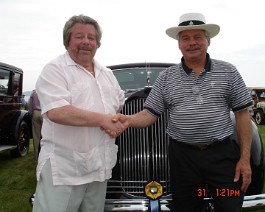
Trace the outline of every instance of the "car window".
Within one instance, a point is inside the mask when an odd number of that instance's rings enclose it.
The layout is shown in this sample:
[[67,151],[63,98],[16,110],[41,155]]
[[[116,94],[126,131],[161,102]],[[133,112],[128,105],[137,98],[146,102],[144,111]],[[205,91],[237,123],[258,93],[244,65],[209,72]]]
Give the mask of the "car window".
[[120,71],[114,72],[114,73],[120,85],[123,90],[130,89],[139,88],[140,86],[140,84],[136,81],[135,76],[135,74],[130,70],[122,70],[124,71]]
[[164,67],[160,68],[161,67],[136,67],[132,68],[115,69],[114,74],[115,75],[120,85],[123,90],[140,89],[144,88],[145,86],[149,86],[153,85],[160,72],[165,69]]
[[265,91],[261,91],[263,92],[260,92],[259,97],[261,100],[265,100]]
[[21,74],[17,73],[11,73],[13,74],[12,81],[13,79],[12,87],[12,91],[15,96],[18,96],[19,94],[19,87],[21,78]]
[[21,95],[20,90],[21,82],[22,78],[22,74],[0,68],[0,95],[12,95],[17,96]]
[[9,80],[9,73],[11,72],[1,69],[0,70],[0,95],[7,95]]

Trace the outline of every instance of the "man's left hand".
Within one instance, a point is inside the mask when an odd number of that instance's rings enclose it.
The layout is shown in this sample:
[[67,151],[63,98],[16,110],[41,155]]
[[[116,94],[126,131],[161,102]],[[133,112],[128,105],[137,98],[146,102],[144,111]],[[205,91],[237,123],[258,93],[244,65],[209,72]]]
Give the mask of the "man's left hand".
[[250,162],[242,159],[240,159],[237,164],[236,167],[235,173],[234,182],[237,182],[239,179],[241,175],[242,177],[242,184],[241,189],[243,192],[247,192],[246,191],[251,182],[251,176],[252,172],[251,169]]

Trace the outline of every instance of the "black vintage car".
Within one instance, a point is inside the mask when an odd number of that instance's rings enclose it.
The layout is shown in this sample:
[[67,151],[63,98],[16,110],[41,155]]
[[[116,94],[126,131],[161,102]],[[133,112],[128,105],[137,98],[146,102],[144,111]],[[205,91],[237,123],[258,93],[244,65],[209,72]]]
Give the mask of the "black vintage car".
[[23,81],[23,71],[19,68],[4,63],[0,63],[0,152],[8,150],[11,150],[11,154],[14,156],[24,156],[28,154],[29,148],[29,143],[31,136],[31,119],[28,112],[21,108],[22,89]]
[[[146,210],[153,211],[169,211],[171,198],[169,174],[169,165],[167,155],[168,141],[168,137],[165,131],[169,112],[165,112],[157,121],[154,125],[144,129],[139,129],[129,128],[116,139],[116,144],[119,146],[118,159],[117,163],[113,170],[113,175],[108,183],[108,187],[105,211],[142,211]],[[127,64],[110,66],[126,95],[126,101],[122,111],[125,114],[133,114],[142,110],[144,102],[149,93],[154,82],[161,71],[174,64],[170,63],[135,63],[133,64]],[[265,194],[261,194],[264,182],[264,157],[262,141],[255,123],[252,123],[253,133],[253,140],[251,152],[252,182],[247,192],[243,206],[245,210],[250,211],[258,209],[265,210]],[[205,197],[205,211],[213,211],[214,206],[211,201],[211,196]],[[231,111],[231,118],[234,122],[234,115]],[[233,138],[237,139],[235,133]]]

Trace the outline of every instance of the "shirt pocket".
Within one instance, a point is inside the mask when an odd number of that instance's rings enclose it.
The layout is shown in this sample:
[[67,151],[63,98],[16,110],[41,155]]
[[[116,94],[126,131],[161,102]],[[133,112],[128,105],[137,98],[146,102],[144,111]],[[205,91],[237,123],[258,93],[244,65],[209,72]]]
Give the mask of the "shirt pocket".
[[92,109],[95,104],[95,102],[92,88],[90,86],[88,83],[77,83],[79,84],[74,84],[71,88],[71,104],[79,108],[86,109]]
[[101,170],[99,169],[104,169],[104,163],[103,165],[104,159],[102,153],[100,153],[99,148],[95,148],[97,147],[93,148],[89,151],[85,153],[77,152],[75,150],[74,155],[74,159],[76,163],[76,166],[77,176],[84,176],[89,174]]

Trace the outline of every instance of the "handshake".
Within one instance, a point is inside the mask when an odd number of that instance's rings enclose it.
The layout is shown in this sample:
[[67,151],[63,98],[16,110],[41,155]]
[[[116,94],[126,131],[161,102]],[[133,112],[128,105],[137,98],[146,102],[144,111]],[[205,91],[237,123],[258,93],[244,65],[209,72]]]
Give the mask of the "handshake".
[[101,130],[105,131],[105,133],[109,135],[111,138],[115,138],[117,137],[129,127],[129,123],[130,119],[129,116],[128,116],[121,114],[111,115],[109,114],[108,113],[107,118],[104,122],[101,127]]
[[148,110],[145,109],[133,115],[126,115],[120,114],[112,115],[110,114],[106,115],[105,119],[103,119],[103,123],[101,125],[101,130],[105,131],[111,138],[115,138],[118,136],[129,127],[140,128],[144,128],[148,127],[157,121],[157,117],[151,114]]

